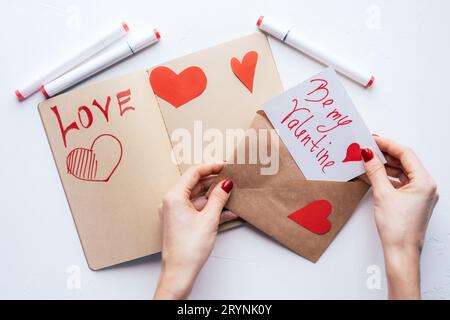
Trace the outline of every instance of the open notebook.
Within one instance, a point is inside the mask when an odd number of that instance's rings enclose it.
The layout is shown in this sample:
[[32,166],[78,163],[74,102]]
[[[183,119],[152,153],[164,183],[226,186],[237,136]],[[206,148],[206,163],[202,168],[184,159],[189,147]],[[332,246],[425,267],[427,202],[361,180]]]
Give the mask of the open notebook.
[[279,77],[267,39],[264,35],[258,33],[191,54],[159,66],[75,90],[43,102],[38,107],[89,267],[96,270],[155,253],[161,251],[161,238],[160,225],[157,209],[164,194],[191,164],[204,159],[194,159],[196,144],[192,145],[192,162],[187,161],[189,153],[171,153],[175,143],[171,138],[178,139],[188,133],[193,138],[210,128],[215,128],[222,132],[226,129],[247,128],[262,104],[283,91]]

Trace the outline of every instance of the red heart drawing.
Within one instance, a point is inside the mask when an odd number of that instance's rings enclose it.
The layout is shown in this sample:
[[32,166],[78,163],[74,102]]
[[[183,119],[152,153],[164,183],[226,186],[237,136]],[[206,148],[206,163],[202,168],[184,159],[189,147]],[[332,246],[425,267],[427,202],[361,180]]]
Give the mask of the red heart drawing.
[[344,160],[341,162],[345,162],[360,161],[362,160],[361,149],[359,144],[357,143],[353,143],[348,146],[346,156]]
[[317,200],[310,203],[304,207],[288,215],[288,219],[289,218],[301,226],[310,231],[316,234],[321,235],[325,234],[330,231],[331,227],[331,223],[326,219],[332,212],[332,206],[330,202],[326,200]]
[[67,172],[71,175],[80,180],[94,182],[108,182],[120,163],[123,155],[122,145],[119,139],[110,134],[103,134],[96,138],[89,149],[83,148],[77,148],[72,150],[68,155],[66,160]]
[[258,57],[258,53],[255,51],[251,51],[246,53],[241,63],[237,58],[233,57],[231,60],[231,67],[233,72],[240,81],[247,87],[250,92],[253,92],[253,88],[254,78]]
[[201,68],[194,66],[189,67],[178,74],[164,66],[153,69],[150,75],[150,83],[155,94],[172,105],[177,108],[183,105],[201,95],[206,88],[207,83],[207,79],[205,74]]

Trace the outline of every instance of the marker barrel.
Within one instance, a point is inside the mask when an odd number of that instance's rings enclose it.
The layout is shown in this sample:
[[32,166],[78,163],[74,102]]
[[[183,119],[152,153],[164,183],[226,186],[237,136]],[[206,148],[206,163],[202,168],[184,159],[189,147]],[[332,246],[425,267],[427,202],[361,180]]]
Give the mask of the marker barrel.
[[126,23],[123,23],[110,32],[96,39],[69,57],[56,64],[56,66],[45,74],[35,79],[26,86],[21,88],[16,91],[16,95],[19,100],[23,100],[39,90],[44,84],[56,79],[101,51],[126,35],[129,29]]
[[370,87],[374,80],[373,75],[369,72],[355,66],[355,64],[335,55],[332,55],[330,50],[326,50],[315,43],[284,26],[266,17],[260,17],[257,23],[258,27],[263,31],[277,38],[283,42],[322,63],[333,68],[341,74],[366,87]]
[[159,34],[156,29],[150,36],[141,37],[127,42],[117,47],[112,49],[97,57],[87,62],[65,74],[59,78],[41,87],[41,91],[47,99],[71,87],[88,78],[113,65],[127,58],[141,50],[159,41]]

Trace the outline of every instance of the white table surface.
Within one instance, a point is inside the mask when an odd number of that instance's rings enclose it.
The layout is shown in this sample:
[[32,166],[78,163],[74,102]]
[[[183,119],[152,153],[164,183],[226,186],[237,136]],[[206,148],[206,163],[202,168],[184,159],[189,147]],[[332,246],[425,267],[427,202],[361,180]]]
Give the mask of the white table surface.
[[[422,290],[424,298],[450,298],[450,175],[449,171],[450,69],[450,46],[448,38],[450,1],[380,1],[376,0],[318,1],[270,1],[266,0],[238,1],[161,1],[1,0],[0,20],[2,24],[0,39],[2,45],[0,85],[0,165],[0,298],[126,298],[147,299],[152,296],[160,270],[160,256],[156,255],[98,272],[93,272],[88,269],[36,106],[43,99],[39,93],[22,103],[17,102],[13,92],[33,75],[80,44],[86,43],[99,30],[105,30],[114,23],[126,20],[134,30],[158,26],[163,37],[161,43],[91,79],[90,83],[143,68],[257,31],[254,23],[261,14],[274,17],[343,55],[373,70],[376,80],[374,87],[368,91],[347,80],[343,81],[363,117],[373,132],[393,138],[414,148],[437,181],[441,198],[430,222],[422,257]],[[198,278],[190,297],[199,299],[246,298],[328,298],[382,299],[386,297],[386,280],[384,274],[383,257],[372,214],[371,194],[364,198],[353,216],[317,264],[313,264],[294,254],[248,225],[219,235],[215,250]],[[284,86],[288,88],[319,71],[323,66],[270,38],[272,48]],[[369,271],[378,267],[381,273],[380,288],[368,286]]]

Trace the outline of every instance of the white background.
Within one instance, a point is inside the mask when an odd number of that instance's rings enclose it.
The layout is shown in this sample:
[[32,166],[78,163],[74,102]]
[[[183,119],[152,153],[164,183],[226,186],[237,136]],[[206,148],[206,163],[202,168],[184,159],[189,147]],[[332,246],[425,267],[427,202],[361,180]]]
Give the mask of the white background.
[[[160,267],[160,256],[156,255],[98,272],[93,272],[88,269],[36,107],[43,97],[39,93],[22,103],[17,102],[13,92],[33,75],[44,70],[55,61],[117,22],[126,20],[132,29],[151,32],[152,25],[158,26],[162,35],[161,43],[91,79],[90,83],[143,68],[256,31],[255,23],[260,14],[272,16],[342,55],[372,70],[377,78],[374,87],[368,91],[345,79],[344,84],[366,122],[373,132],[393,138],[414,148],[438,183],[441,198],[430,223],[422,258],[422,290],[424,298],[450,298],[450,220],[449,168],[450,70],[449,66],[450,48],[448,40],[450,1],[369,1],[365,0],[341,1],[269,1],[265,0],[245,1],[162,1],[1,0],[0,20],[2,24],[0,71],[0,234],[0,298],[126,298],[149,299],[154,291]],[[372,216],[372,203],[370,194],[363,199],[354,215],[317,264],[313,264],[287,250],[251,227],[247,226],[220,234],[213,254],[197,280],[190,298],[333,298],[382,299],[386,297],[386,285],[381,248]],[[323,66],[270,38],[273,51],[284,86],[288,88],[320,71]],[[381,289],[370,290],[367,285],[367,268],[374,265],[381,268]],[[70,274],[73,270],[80,278],[80,288],[70,286]]]

